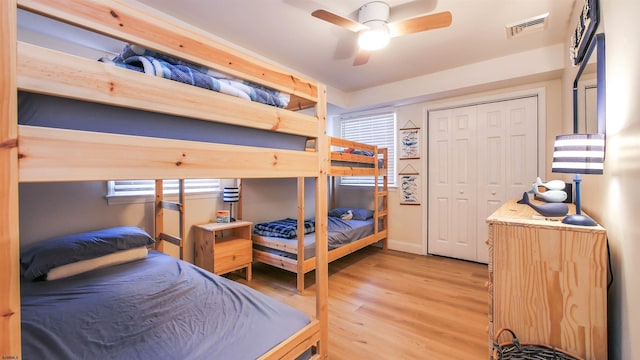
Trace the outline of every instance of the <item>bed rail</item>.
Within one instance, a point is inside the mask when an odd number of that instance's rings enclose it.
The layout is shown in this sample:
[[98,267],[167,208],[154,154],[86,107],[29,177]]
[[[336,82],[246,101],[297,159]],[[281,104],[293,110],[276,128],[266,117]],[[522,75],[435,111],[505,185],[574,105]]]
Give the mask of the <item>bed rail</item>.
[[377,162],[377,157],[357,154],[350,152],[345,152],[345,149],[365,151],[377,154],[377,146],[352,141],[333,137],[330,137],[330,146],[333,148],[337,147],[340,151],[331,151],[331,160],[335,161],[365,164],[370,165],[370,167],[374,167]]
[[30,44],[18,42],[18,89],[32,92],[84,100],[112,105],[194,118],[211,121],[311,137],[317,136],[317,118],[312,116],[258,103],[181,83],[155,77],[96,61]]
[[228,178],[241,177],[254,178],[307,176],[313,177],[318,175],[317,154],[303,151],[268,149],[256,147],[218,144],[81,131],[20,125],[20,162],[19,173],[21,182],[84,181],[109,179],[113,180],[134,179],[206,178],[211,177]]

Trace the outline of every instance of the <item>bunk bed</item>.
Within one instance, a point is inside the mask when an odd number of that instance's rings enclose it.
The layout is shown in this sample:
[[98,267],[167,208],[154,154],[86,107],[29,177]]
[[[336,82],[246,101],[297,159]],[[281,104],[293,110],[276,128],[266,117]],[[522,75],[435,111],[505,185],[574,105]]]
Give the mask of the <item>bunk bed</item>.
[[[387,250],[388,206],[387,149],[333,137],[329,137],[327,144],[330,155],[330,165],[328,174],[332,180],[330,206],[331,211],[327,211],[328,241],[328,262],[333,261],[369,245],[382,241],[382,247]],[[305,274],[316,269],[317,258],[312,255],[317,251],[317,234],[312,219],[304,219],[304,181],[300,178],[297,183],[298,193],[298,215],[294,225],[294,219],[279,219],[268,223],[254,225],[254,260],[292,272],[296,274],[296,286],[299,293],[305,292]],[[373,190],[373,209],[345,208],[337,208],[336,190],[336,179],[341,176],[372,176],[377,184]],[[288,235],[274,234],[275,230]],[[348,216],[342,216],[351,210]],[[297,229],[306,229],[298,232]],[[263,230],[259,230],[262,224]]]
[[[26,283],[21,273],[18,188],[20,183],[133,179],[231,178],[271,178],[294,177],[315,179],[316,214],[327,213],[326,203],[328,162],[326,158],[326,96],[324,86],[239,51],[156,12],[118,0],[107,1],[75,0],[72,7],[65,0],[7,0],[0,3],[2,58],[0,65],[3,75],[1,94],[0,151],[2,174],[0,181],[0,205],[3,209],[0,225],[4,230],[0,238],[0,353],[3,358],[23,358],[24,350],[21,344],[29,325],[21,330],[21,308],[32,312],[33,298],[27,298],[21,305],[21,286],[29,297],[36,293],[50,294],[45,290],[57,281]],[[217,89],[205,89],[160,78],[116,64],[84,58],[16,40],[18,8],[133,44],[155,53],[167,55],[220,72],[240,83],[252,83],[288,95],[286,104],[267,105]],[[327,358],[327,246],[318,246],[315,256],[318,260],[316,279],[316,314],[259,357],[264,359],[295,358],[313,351],[312,358]],[[40,123],[28,116],[30,109],[49,112],[29,103],[40,100],[46,103],[65,103],[69,109],[79,106],[87,121],[69,125]],[[180,260],[153,251],[144,259],[124,264],[124,271],[157,273],[176,266],[204,272]],[[224,143],[219,138],[232,138],[224,130],[240,134],[255,134],[255,139],[277,135],[265,145]],[[272,147],[268,144],[281,143],[281,137],[316,141],[316,149]],[[239,341],[255,335],[230,331],[219,335],[241,347],[252,347]],[[144,121],[157,121],[154,129],[164,128],[163,134],[145,132],[150,126],[133,126],[146,114],[154,114]],[[318,245],[326,243],[326,220],[321,216],[316,221]],[[93,127],[93,114],[104,111],[113,115]],[[177,128],[194,129],[190,135],[169,135]],[[249,291],[255,301],[265,300],[266,295]],[[137,276],[127,281],[135,296]],[[315,116],[295,111],[315,107]],[[86,281],[85,273],[69,279],[75,282]],[[103,127],[127,128],[118,134]],[[161,264],[156,268],[138,267],[153,262]],[[217,138],[200,137],[212,133],[223,133]],[[216,275],[203,272],[207,278],[218,279]],[[24,319],[33,320],[31,312]],[[109,126],[115,123],[129,126]]]

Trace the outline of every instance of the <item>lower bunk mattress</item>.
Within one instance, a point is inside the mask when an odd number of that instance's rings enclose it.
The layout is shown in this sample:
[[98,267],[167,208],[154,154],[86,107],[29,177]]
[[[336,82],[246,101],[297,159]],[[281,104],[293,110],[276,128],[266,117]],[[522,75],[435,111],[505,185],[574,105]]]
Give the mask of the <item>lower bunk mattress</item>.
[[306,314],[243,285],[205,271],[190,264],[152,250],[146,258],[118,265],[106,267],[63,279],[51,281],[22,282],[21,287],[22,329],[22,352],[25,359],[255,359],[308,324],[310,320]]
[[[346,220],[336,217],[328,217],[328,230],[327,234],[328,250],[332,250],[370,235],[374,234],[374,219],[370,218],[363,220]],[[276,254],[285,257],[293,259],[297,259],[297,238],[289,239],[280,237],[266,236],[261,237],[271,243],[280,243],[275,247],[269,247],[254,243],[254,248],[259,250]],[[306,260],[315,256],[315,242],[316,244],[315,231],[304,235],[304,254]]]

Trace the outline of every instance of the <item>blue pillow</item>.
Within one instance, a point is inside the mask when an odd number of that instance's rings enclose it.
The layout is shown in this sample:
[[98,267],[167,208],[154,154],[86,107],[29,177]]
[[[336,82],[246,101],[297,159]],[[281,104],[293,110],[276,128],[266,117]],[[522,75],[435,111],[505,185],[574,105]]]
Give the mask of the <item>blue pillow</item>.
[[352,220],[366,220],[373,217],[374,211],[365,209],[355,208],[336,208],[328,211],[328,216],[333,217],[337,217],[339,218],[349,210],[352,210],[353,216]]
[[154,239],[148,234],[139,228],[131,226],[122,226],[95,231],[63,236],[36,243],[22,250],[20,260],[24,278],[30,281],[40,278],[55,267],[102,256],[119,251],[154,244]]

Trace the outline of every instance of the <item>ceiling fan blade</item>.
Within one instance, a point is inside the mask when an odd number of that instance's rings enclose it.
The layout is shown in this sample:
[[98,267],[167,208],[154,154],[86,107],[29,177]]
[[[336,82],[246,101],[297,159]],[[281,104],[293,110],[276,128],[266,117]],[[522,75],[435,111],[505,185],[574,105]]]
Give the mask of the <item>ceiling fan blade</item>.
[[404,35],[451,26],[452,18],[451,12],[448,11],[439,13],[426,15],[387,24],[392,37]]
[[355,21],[330,12],[325,10],[320,9],[312,12],[312,16],[317,18],[331,23],[341,27],[345,28],[354,32],[358,32],[361,30],[367,29],[367,27]]
[[353,66],[357,66],[366,64],[368,61],[371,54],[371,52],[363,49],[359,48],[353,63]]

